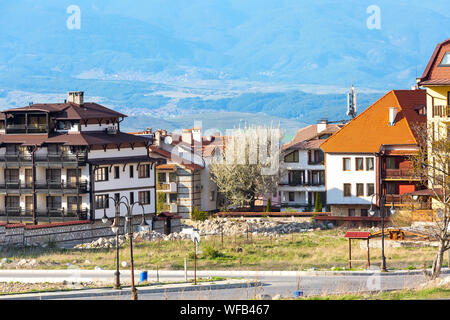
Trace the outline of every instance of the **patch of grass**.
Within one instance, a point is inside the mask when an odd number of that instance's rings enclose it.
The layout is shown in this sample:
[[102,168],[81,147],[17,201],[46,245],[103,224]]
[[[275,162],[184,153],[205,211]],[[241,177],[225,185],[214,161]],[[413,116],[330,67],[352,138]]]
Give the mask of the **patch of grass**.
[[337,295],[328,295],[318,296],[302,297],[296,298],[299,300],[410,300],[443,299],[450,299],[450,288],[430,288],[428,289],[415,290],[409,289],[376,293],[347,294]]

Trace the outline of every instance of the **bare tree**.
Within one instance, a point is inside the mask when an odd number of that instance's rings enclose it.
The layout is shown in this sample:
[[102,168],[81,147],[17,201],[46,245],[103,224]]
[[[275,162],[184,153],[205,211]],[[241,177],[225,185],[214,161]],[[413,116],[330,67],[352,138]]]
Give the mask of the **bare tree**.
[[413,130],[419,143],[419,151],[410,159],[413,161],[415,174],[428,183],[429,194],[432,198],[432,204],[433,210],[425,211],[423,218],[429,223],[417,224],[412,224],[413,231],[420,233],[439,243],[438,250],[434,259],[430,276],[431,279],[436,279],[440,274],[444,258],[444,253],[450,249],[450,232],[449,225],[450,221],[449,210],[450,191],[449,184],[450,146],[447,135],[437,135],[423,125],[415,124]]
[[217,184],[218,190],[224,197],[229,205],[234,205],[241,206],[248,203],[253,210],[257,197],[276,191],[279,179],[279,158],[280,142],[283,135],[279,128],[249,127],[250,128],[228,130],[225,147],[225,152],[212,159],[210,168],[212,180]]

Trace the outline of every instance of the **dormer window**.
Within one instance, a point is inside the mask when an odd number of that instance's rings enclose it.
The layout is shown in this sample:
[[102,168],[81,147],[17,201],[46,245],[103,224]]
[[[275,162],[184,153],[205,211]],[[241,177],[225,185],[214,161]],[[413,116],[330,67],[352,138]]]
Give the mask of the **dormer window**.
[[446,52],[444,55],[444,56],[439,65],[439,67],[449,67],[450,65],[450,52]]

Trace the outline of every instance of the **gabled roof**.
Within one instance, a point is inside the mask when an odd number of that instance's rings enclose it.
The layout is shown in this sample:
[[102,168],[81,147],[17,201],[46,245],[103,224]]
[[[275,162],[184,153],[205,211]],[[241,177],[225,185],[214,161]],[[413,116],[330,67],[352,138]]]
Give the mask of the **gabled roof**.
[[[330,153],[377,153],[380,149],[381,145],[417,145],[417,140],[413,132],[415,124],[426,123],[426,116],[420,115],[417,110],[418,106],[426,104],[426,90],[392,90],[386,94],[371,106],[347,124],[339,131],[328,139],[321,145],[321,149],[325,152]],[[397,116],[394,125],[389,126],[389,107],[397,107]]]
[[326,141],[326,139],[319,139],[319,137],[325,134],[332,134],[340,130],[343,125],[335,124],[327,124],[325,129],[319,132],[318,131],[318,124],[313,124],[298,130],[295,136],[291,142],[287,143],[282,146],[282,151],[297,149],[307,150],[308,149],[318,149],[322,143]]
[[450,38],[437,45],[420,79],[419,85],[450,85],[450,67],[440,67],[439,65],[443,58],[446,52],[450,52]]
[[28,112],[35,111],[49,113],[56,119],[63,120],[83,120],[101,118],[112,118],[127,117],[126,115],[92,102],[87,102],[80,105],[72,103],[63,103],[41,104],[33,104],[29,106],[5,110],[3,113],[20,112]]
[[198,170],[203,169],[203,167],[197,164],[193,163],[188,163],[188,160],[182,158],[177,155],[172,153],[168,151],[153,145],[151,145],[150,147],[149,145],[150,152],[163,157],[167,160],[173,162],[186,168],[190,170]]

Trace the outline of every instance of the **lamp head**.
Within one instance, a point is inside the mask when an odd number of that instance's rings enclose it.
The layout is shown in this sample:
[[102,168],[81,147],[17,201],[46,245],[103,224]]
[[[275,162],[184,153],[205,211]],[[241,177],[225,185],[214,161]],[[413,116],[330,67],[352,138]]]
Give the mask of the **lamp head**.
[[397,210],[395,208],[393,202],[390,209],[391,216],[392,215],[396,214]]
[[106,214],[106,209],[104,209],[104,214],[102,218],[102,221],[105,225],[108,221],[108,218]]
[[113,224],[111,226],[112,231],[116,234],[118,233],[119,225],[118,226],[118,221],[115,217]]

